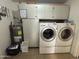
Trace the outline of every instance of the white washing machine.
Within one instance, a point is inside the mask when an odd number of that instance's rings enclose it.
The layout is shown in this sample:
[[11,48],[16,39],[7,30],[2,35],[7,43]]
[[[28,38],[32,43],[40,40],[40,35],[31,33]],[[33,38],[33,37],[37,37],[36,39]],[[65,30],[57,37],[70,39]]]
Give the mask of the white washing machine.
[[39,41],[39,48],[40,54],[45,54],[54,53],[55,52],[55,48],[53,47],[55,47],[57,35],[56,36],[57,32],[57,27],[56,23],[48,22],[40,22],[40,26],[39,37],[40,38]]
[[73,38],[74,40],[75,27],[75,25],[70,23],[57,23],[58,27],[58,35],[57,33],[58,38],[57,36],[56,46],[55,49],[56,47],[55,53],[69,53],[71,49]]

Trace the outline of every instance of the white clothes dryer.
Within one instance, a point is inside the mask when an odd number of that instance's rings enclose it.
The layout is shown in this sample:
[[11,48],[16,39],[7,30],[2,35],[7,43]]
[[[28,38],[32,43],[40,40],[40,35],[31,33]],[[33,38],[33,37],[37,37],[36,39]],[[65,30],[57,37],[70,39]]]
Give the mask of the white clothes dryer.
[[69,53],[71,49],[73,38],[74,40],[75,29],[75,25],[71,23],[57,23],[58,27],[58,34],[56,35],[58,35],[56,43],[56,53]]

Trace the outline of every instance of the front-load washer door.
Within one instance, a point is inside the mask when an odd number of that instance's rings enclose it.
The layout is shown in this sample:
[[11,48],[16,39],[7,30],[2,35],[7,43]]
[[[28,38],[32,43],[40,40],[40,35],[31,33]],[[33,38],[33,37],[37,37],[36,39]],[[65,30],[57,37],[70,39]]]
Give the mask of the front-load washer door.
[[59,33],[59,38],[63,41],[67,41],[71,40],[71,39],[73,36],[73,32],[72,28],[68,27],[65,27],[61,29]]
[[44,41],[49,42],[55,39],[56,33],[55,29],[53,28],[44,28],[42,31],[41,36]]

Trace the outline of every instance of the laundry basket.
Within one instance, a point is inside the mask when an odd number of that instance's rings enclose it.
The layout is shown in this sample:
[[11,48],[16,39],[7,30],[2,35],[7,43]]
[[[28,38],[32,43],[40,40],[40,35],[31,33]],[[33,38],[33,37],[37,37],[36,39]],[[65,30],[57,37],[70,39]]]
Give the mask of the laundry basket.
[[22,52],[28,52],[28,41],[24,41],[23,43],[22,41],[21,48]]

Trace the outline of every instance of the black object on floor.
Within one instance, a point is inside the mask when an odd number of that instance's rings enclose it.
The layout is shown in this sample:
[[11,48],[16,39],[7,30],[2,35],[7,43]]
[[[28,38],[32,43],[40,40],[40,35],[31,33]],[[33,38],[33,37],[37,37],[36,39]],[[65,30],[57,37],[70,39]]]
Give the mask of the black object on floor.
[[20,23],[16,23],[19,25],[13,24],[12,25],[12,21],[9,27],[10,33],[11,42],[10,46],[6,49],[6,54],[10,56],[14,56],[20,53],[18,52],[21,52],[21,47],[20,46],[23,41],[24,41],[23,32],[22,22],[20,20]]
[[20,50],[21,52],[20,48],[20,44],[13,44],[15,45],[10,45],[6,50],[7,55],[11,56],[15,56],[15,55],[19,54]]

